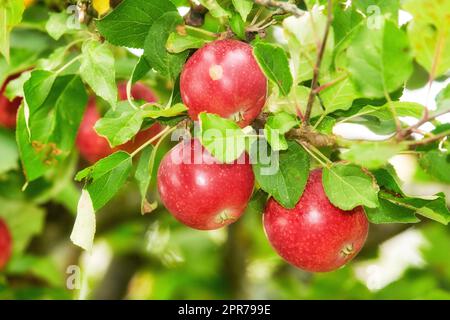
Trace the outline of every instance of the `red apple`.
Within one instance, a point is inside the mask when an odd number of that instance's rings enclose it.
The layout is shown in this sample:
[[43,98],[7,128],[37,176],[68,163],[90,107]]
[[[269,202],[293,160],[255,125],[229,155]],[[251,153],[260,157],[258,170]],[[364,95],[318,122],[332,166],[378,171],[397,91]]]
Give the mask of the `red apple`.
[[260,113],[266,101],[267,89],[267,80],[253,56],[252,47],[245,43],[234,40],[219,40],[211,43],[198,50],[187,62],[181,75],[180,85],[182,100],[188,108],[189,115],[193,120],[197,120],[198,114],[202,112],[214,113],[222,117],[235,119],[242,128],[249,125]]
[[0,90],[0,126],[7,128],[15,128],[16,122],[17,111],[22,101],[22,97],[18,97],[9,102],[8,98],[4,94],[7,86],[9,82],[19,77],[20,73],[7,78],[3,84]]
[[311,171],[304,193],[294,209],[285,209],[272,198],[267,204],[263,218],[264,228],[269,241],[279,255],[291,264],[301,269],[312,272],[326,272],[335,270],[344,265],[359,253],[365,242],[368,233],[369,223],[362,207],[358,207],[350,211],[344,211],[332,205],[325,194],[322,183],[322,169]]
[[12,238],[8,228],[5,222],[1,219],[0,220],[0,270],[4,268],[9,260],[11,256],[12,250]]
[[[160,132],[162,128],[159,124],[154,124],[149,128],[138,133],[134,139],[122,145],[115,148],[111,148],[106,138],[99,136],[94,129],[95,124],[101,117],[96,106],[95,99],[91,98],[88,103],[88,106],[78,132],[76,144],[81,155],[90,163],[94,163],[103,158],[118,150],[122,150],[131,153],[139,147],[146,141],[150,139]],[[143,84],[137,83],[131,88],[131,93],[134,99],[140,100],[144,100],[148,102],[156,102],[157,99],[153,92]],[[118,95],[120,100],[127,100],[126,86],[126,82],[118,84]]]
[[190,227],[201,230],[211,230],[223,227],[236,221],[243,213],[251,196],[254,185],[254,176],[248,155],[244,154],[236,162],[229,164],[219,163],[201,144],[197,139],[181,142],[165,155],[159,168],[158,175],[158,188],[161,199],[168,211],[172,213],[177,220]]

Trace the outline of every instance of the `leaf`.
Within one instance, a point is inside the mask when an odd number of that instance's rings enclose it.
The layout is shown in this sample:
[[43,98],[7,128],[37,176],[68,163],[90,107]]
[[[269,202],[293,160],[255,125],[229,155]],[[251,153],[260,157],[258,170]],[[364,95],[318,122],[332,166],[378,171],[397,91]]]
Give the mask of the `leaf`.
[[175,54],[180,53],[189,49],[196,49],[202,47],[210,41],[190,35],[186,34],[187,35],[181,35],[177,32],[171,32],[167,40],[166,47],[169,52]]
[[405,196],[401,188],[401,182],[399,178],[396,173],[395,169],[392,165],[388,164],[385,168],[382,168],[372,171],[372,173],[375,177],[377,182],[380,187],[383,187],[399,195]]
[[417,218],[414,210],[397,205],[384,199],[379,199],[379,206],[375,208],[371,208],[365,207],[365,211],[367,215],[370,222],[375,224],[396,223],[416,223],[421,221]]
[[14,134],[6,130],[0,128],[0,148],[1,152],[0,163],[0,177],[4,173],[14,169],[18,169],[18,164],[19,156],[17,147],[14,138]]
[[152,26],[146,38],[144,49],[144,54],[150,65],[163,76],[175,81],[181,71],[189,52],[184,52],[177,54],[169,53],[166,48],[166,43],[171,32],[175,31],[177,26],[183,24],[183,20],[177,12],[170,12],[161,16]]
[[362,28],[353,39],[351,44],[347,51],[348,67],[351,74],[351,78],[357,89],[364,96],[370,98],[377,98],[384,97],[388,93],[395,91],[403,85],[412,73],[413,69],[412,56],[410,52],[408,39],[405,33],[401,30],[393,23],[389,21],[385,21],[383,27],[376,29]]
[[408,36],[411,43],[414,55],[419,64],[423,66],[431,75],[434,78],[444,75],[450,70],[450,34],[448,31],[449,22],[448,21],[448,12],[450,12],[450,0],[436,1],[412,0],[403,1],[403,8],[412,14],[413,19],[408,25]]
[[246,135],[234,121],[222,118],[219,116],[202,112],[199,114],[200,132],[200,141],[205,148],[219,161],[225,163],[231,163],[240,157],[245,150],[246,146]]
[[88,41],[83,44],[80,70],[80,74],[82,78],[92,89],[96,94],[105,100],[114,108],[115,108],[117,100],[117,88],[115,80],[115,60],[111,51],[106,44],[101,44],[96,41]]
[[36,70],[31,73],[31,77],[24,84],[24,97],[27,104],[30,109],[38,109],[44,102],[47,98],[57,76],[53,73],[48,71]]
[[22,97],[24,96],[23,87],[25,82],[28,81],[31,76],[31,72],[24,71],[18,78],[17,78],[9,82],[5,90],[4,94],[8,99],[8,100],[12,101],[17,97]]
[[91,253],[93,245],[96,229],[96,221],[95,212],[91,198],[89,192],[83,188],[78,205],[77,210],[77,214],[76,218],[72,232],[70,236],[71,241],[76,245]]
[[139,59],[138,63],[134,67],[132,75],[131,80],[133,84],[135,83],[144,77],[151,69],[151,67],[145,57],[141,56]]
[[229,17],[230,15],[227,11],[220,6],[217,0],[198,0],[199,3],[208,9],[211,15],[216,18],[222,18]]
[[8,63],[10,59],[10,33],[13,27],[20,23],[22,19],[22,15],[25,9],[24,5],[23,0],[4,0],[0,2],[0,53],[4,55]]
[[187,111],[187,107],[183,104],[181,103],[177,103],[171,107],[164,109],[159,108],[155,106],[150,106],[145,108],[143,114],[146,117],[154,119],[163,118],[170,118],[178,116],[182,114],[186,111]]
[[[283,26],[287,40],[291,59],[294,78],[294,84],[298,84],[305,81],[312,79],[314,66],[318,55],[317,44],[325,33],[327,18],[323,11],[323,7],[315,6],[311,10],[306,12],[303,16],[298,18],[293,16],[287,18],[283,20]],[[333,59],[334,39],[334,31],[332,27],[326,44],[325,51],[322,61],[321,68],[322,74],[330,68]]]
[[33,236],[34,236],[42,232],[44,224],[45,211],[33,204],[9,200],[7,199],[0,199],[2,206],[2,210],[0,211],[0,215],[6,222],[10,230],[13,240],[13,255],[19,255],[26,249]]
[[46,281],[49,285],[57,287],[61,286],[64,280],[58,267],[53,260],[51,256],[46,256],[44,257],[27,254],[25,255],[20,255],[14,256],[8,264],[6,272],[10,275],[21,276],[28,276],[32,275],[35,279],[36,278]]
[[25,99],[29,108],[20,108],[18,115],[18,128],[16,132],[20,155],[28,181],[35,180],[60,163],[72,152],[77,132],[82,119],[87,102],[87,95],[83,84],[79,76],[72,75],[62,76],[55,79],[55,75],[46,71],[34,71],[24,86]]
[[233,14],[230,20],[229,21],[231,29],[236,35],[239,39],[246,40],[246,29],[245,22],[244,22],[239,14]]
[[377,195],[379,188],[371,175],[364,171],[359,167],[355,165],[349,165],[338,163],[329,168],[324,168],[322,180],[324,189],[331,203],[342,210],[351,210],[358,206],[365,206],[371,208],[375,208],[379,205]]
[[148,213],[146,209],[146,204],[148,204],[147,198],[147,194],[149,186],[151,181],[153,168],[151,161],[152,154],[154,151],[153,147],[149,144],[142,152],[138,164],[135,174],[135,177],[138,183],[139,188],[142,200],[141,203],[141,213],[143,214]]
[[243,21],[245,22],[253,7],[253,3],[252,0],[232,0],[234,6],[236,10],[240,15],[241,16]]
[[254,46],[254,54],[262,70],[271,82],[279,88],[280,92],[283,96],[287,96],[290,92],[293,84],[293,79],[290,71],[288,58],[286,52],[280,47],[272,44],[259,42]]
[[[304,86],[294,86],[287,97],[280,97],[278,93],[278,89],[274,88],[272,93],[269,97],[266,104],[268,110],[272,113],[285,112],[296,116],[301,113],[304,114],[307,106],[310,90],[311,89]],[[313,118],[319,116],[323,113],[319,98],[316,96],[313,104],[311,117]]]
[[450,184],[450,155],[448,152],[444,152],[437,150],[432,150],[427,152],[420,157],[419,164],[426,172],[439,181]]
[[140,109],[135,109],[126,101],[119,103],[116,109],[108,111],[103,118],[99,119],[95,125],[95,131],[100,135],[108,139],[109,143],[113,147],[121,145],[132,139],[140,130],[144,119],[144,112]]
[[276,114],[269,117],[265,125],[264,134],[267,140],[271,147],[273,151],[285,150],[288,148],[288,144],[284,135],[290,130],[299,124],[298,119],[294,116],[285,112],[281,112]]
[[381,167],[387,163],[389,159],[398,154],[398,153],[407,149],[407,145],[403,143],[391,142],[365,142],[361,143],[356,143],[351,146],[349,150],[342,154],[341,153],[341,158],[350,162],[357,165],[370,169],[376,169]]
[[402,117],[412,117],[417,119],[421,118],[425,109],[422,105],[415,103],[394,101],[394,102],[386,104],[380,107],[368,105],[362,108],[356,113],[350,117],[347,121],[354,123],[360,124],[365,126],[374,132],[380,134],[390,134],[396,131],[396,125],[391,109],[392,107],[396,112],[397,116]]
[[[253,169],[255,176],[257,182],[264,191],[268,193],[285,208],[294,208],[302,195],[309,175],[310,161],[309,157],[305,150],[297,143],[293,141],[288,141],[288,149],[280,152],[274,152],[268,147],[269,156],[261,153],[265,151],[261,147],[260,143],[254,143],[252,147],[252,157]],[[258,150],[254,151],[257,146]]]
[[[321,98],[327,114],[331,113],[337,110],[347,110],[351,107],[353,102],[356,98],[357,94],[353,85],[349,78],[344,78],[346,79],[341,80],[329,87],[320,92],[320,98]],[[328,83],[334,80],[332,79],[327,79]]]
[[105,204],[109,202],[125,183],[132,168],[132,158],[127,152],[119,151],[99,161],[94,165],[81,171],[76,175],[75,180],[80,181],[83,179],[87,179],[88,183],[85,188],[88,192],[92,201],[94,210],[97,211],[102,208]]
[[386,192],[381,193],[381,197],[396,205],[404,207],[413,210],[418,214],[446,225],[450,222],[450,213],[446,203],[445,196],[443,193],[440,193],[435,196],[435,199],[430,200],[426,199],[407,197],[400,197],[392,195]]
[[361,11],[366,15],[370,17],[377,18],[378,14],[382,18],[386,18],[396,23],[397,23],[398,19],[398,13],[400,6],[399,0],[358,0],[353,3],[356,8]]
[[111,43],[115,45],[136,48],[144,48],[144,42],[153,23],[164,14],[168,12],[176,12],[176,7],[170,1],[152,0],[124,0],[109,14],[102,19],[97,21],[96,25],[100,33]]
[[450,84],[443,89],[439,93],[436,98],[436,102],[437,108],[435,112],[433,112],[433,114],[438,113],[449,111],[450,113]]
[[65,12],[62,12],[58,13],[50,13],[50,16],[45,26],[47,32],[53,39],[58,40],[62,37],[61,36],[65,34],[68,30],[67,22],[69,18]]

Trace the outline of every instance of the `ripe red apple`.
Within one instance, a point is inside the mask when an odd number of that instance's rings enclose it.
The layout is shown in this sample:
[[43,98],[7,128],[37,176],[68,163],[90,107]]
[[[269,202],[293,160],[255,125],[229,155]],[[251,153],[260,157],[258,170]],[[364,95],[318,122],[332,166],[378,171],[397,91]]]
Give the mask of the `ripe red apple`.
[[236,221],[243,213],[251,196],[254,185],[254,176],[248,155],[244,154],[235,162],[231,164],[219,163],[201,144],[197,139],[181,142],[165,155],[158,170],[158,188],[161,199],[168,211],[172,213],[177,220],[190,227],[201,230],[211,230],[223,227]]
[[180,85],[182,100],[188,108],[188,113],[193,120],[197,120],[198,114],[202,112],[213,113],[225,118],[232,118],[242,127],[249,125],[258,116],[266,102],[267,88],[267,80],[253,56],[252,47],[245,43],[234,40],[217,40],[196,51],[186,64],[180,78]]
[[267,204],[263,218],[264,228],[269,241],[279,255],[288,262],[301,269],[312,272],[326,272],[335,270],[344,265],[359,253],[365,242],[368,233],[369,223],[362,207],[358,207],[350,211],[344,211],[332,205],[325,194],[322,183],[322,169],[311,171],[304,193],[294,209],[285,209],[272,198]]
[[[115,148],[111,148],[108,142],[105,138],[98,135],[94,129],[95,124],[101,117],[96,106],[95,99],[91,98],[88,103],[88,106],[78,132],[76,144],[81,155],[90,163],[94,163],[103,158],[118,150],[122,150],[131,153],[148,140],[150,139],[160,132],[162,128],[159,124],[155,124],[148,128],[138,133],[134,139],[122,145]],[[141,83],[137,83],[132,86],[131,93],[134,99],[140,100],[144,100],[148,102],[156,102],[157,98],[151,90]],[[118,83],[118,95],[120,100],[127,100],[126,83]]]
[[7,78],[3,84],[0,90],[0,126],[7,128],[15,128],[16,122],[17,111],[22,101],[22,97],[17,97],[11,101],[4,95],[6,88],[9,82],[19,77],[20,73]]
[[5,267],[11,256],[12,248],[12,238],[8,228],[5,222],[1,219],[0,220],[0,270],[1,270]]

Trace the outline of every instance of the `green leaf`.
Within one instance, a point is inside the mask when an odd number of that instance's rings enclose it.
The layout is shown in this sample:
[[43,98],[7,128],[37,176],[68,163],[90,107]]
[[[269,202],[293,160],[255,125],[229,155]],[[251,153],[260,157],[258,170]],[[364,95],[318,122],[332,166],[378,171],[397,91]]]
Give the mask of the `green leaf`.
[[234,6],[236,10],[240,15],[241,16],[243,21],[245,22],[253,7],[253,1],[251,0],[232,0]]
[[58,40],[68,31],[67,22],[69,18],[65,12],[62,12],[58,13],[50,13],[50,16],[47,22],[45,27],[47,32],[53,39]]
[[25,8],[23,0],[2,0],[0,3],[0,53],[4,55],[8,63],[10,59],[10,33],[13,27],[20,23],[22,19],[22,15]]
[[39,279],[46,281],[49,285],[59,287],[65,281],[58,267],[50,256],[43,257],[39,257],[27,254],[25,255],[20,255],[14,256],[8,264],[6,272],[10,275],[21,276],[32,276]]
[[0,212],[0,217],[5,220],[10,230],[13,240],[13,256],[19,255],[26,249],[33,236],[34,236],[42,232],[44,224],[45,211],[35,206],[34,204],[9,200],[5,199],[1,199],[2,209]]
[[365,126],[374,132],[380,134],[390,134],[396,131],[396,124],[391,109],[392,107],[396,112],[397,116],[402,117],[412,117],[417,119],[421,118],[425,109],[422,105],[415,103],[394,101],[380,107],[368,105],[362,108],[348,119],[346,120],[349,122],[360,124]]
[[229,22],[230,24],[231,30],[236,34],[239,39],[245,40],[246,38],[245,22],[244,22],[239,14],[233,14]]
[[323,169],[323,183],[324,189],[331,203],[342,210],[351,210],[358,206],[365,206],[373,209],[379,205],[377,195],[379,188],[371,175],[355,165],[349,165],[338,163],[331,166],[333,167]]
[[150,106],[145,108],[143,112],[144,116],[150,118],[154,119],[163,118],[170,118],[178,116],[182,114],[186,111],[187,111],[187,107],[183,104],[181,103],[177,103],[171,107],[164,109],[159,108],[156,106]]
[[97,21],[96,24],[99,31],[109,42],[115,45],[136,48],[144,48],[145,40],[153,23],[163,15],[168,12],[176,12],[176,7],[170,1],[152,0],[124,0],[109,14],[102,19]]
[[132,74],[131,80],[133,84],[135,83],[144,77],[151,69],[151,67],[145,57],[141,56],[138,62],[135,66]]
[[450,153],[437,150],[432,150],[427,152],[420,157],[419,163],[422,168],[430,175],[440,181],[445,183],[450,184]]
[[393,142],[364,142],[362,143],[356,143],[351,146],[349,150],[342,154],[341,153],[341,158],[348,161],[366,168],[371,169],[375,169],[379,168],[383,166],[387,163],[389,159],[398,154],[398,153],[407,149],[407,145],[403,143]]
[[[352,105],[353,101],[357,98],[357,94],[353,84],[348,77],[347,77],[334,84],[320,92],[320,98],[321,98],[327,114],[331,113],[337,110],[348,110]],[[324,82],[323,80],[322,83],[332,82],[335,79],[329,78]]]
[[[327,21],[327,17],[319,6],[316,6],[299,18],[292,16],[283,20],[283,27],[287,38],[290,55],[293,68],[294,80],[294,84],[298,84],[305,81],[312,79],[314,66],[317,60],[318,52],[317,47],[318,39],[322,39],[325,32]],[[321,65],[321,74],[328,70],[332,63],[334,46],[334,31],[332,27],[330,31]]]
[[414,210],[418,214],[446,225],[450,222],[450,213],[446,203],[445,196],[443,193],[440,193],[435,196],[435,199],[430,200],[428,199],[414,198],[408,197],[400,197],[392,195],[386,192],[382,192],[380,196],[393,204]]
[[31,72],[26,71],[22,73],[19,77],[9,82],[5,90],[4,95],[11,101],[12,101],[17,97],[23,97],[24,95],[23,88],[24,84],[28,81],[31,76]]
[[285,112],[281,112],[276,114],[269,117],[265,125],[264,134],[268,142],[271,146],[272,150],[276,151],[288,149],[288,144],[284,135],[290,130],[299,124],[298,119],[294,116]]
[[450,111],[450,84],[443,89],[441,91],[436,98],[437,110],[433,113],[438,113],[443,112]]
[[[252,149],[252,154],[253,170],[255,174],[256,181],[264,191],[268,193],[285,208],[294,208],[302,195],[308,179],[310,166],[310,160],[308,155],[304,149],[297,143],[293,141],[288,141],[288,149],[279,153],[273,152],[267,145],[270,159],[265,159],[266,155],[261,153],[263,151],[259,142],[253,144],[252,148],[258,147],[257,153]],[[256,153],[258,158],[253,157]]]
[[69,75],[56,78],[52,73],[45,71],[34,71],[24,87],[25,98],[28,106],[28,118],[25,118],[25,108],[20,108],[18,116],[18,128],[16,132],[20,155],[28,181],[32,181],[42,176],[46,172],[60,163],[72,152],[77,132],[82,119],[87,102],[87,95],[83,84],[79,76]]
[[80,74],[82,78],[92,89],[96,94],[105,100],[114,108],[115,108],[117,100],[117,88],[115,80],[115,60],[111,51],[106,44],[102,44],[96,41],[88,41],[83,44],[80,70]]
[[109,143],[113,147],[121,145],[132,139],[140,130],[143,122],[144,116],[143,110],[134,108],[126,101],[119,103],[116,109],[108,111],[103,118],[99,119],[95,125],[95,129],[98,134],[108,139]]
[[144,47],[144,54],[150,65],[162,75],[174,81],[175,81],[181,71],[185,61],[188,55],[188,51],[177,54],[169,53],[166,48],[166,43],[171,32],[175,31],[177,26],[183,24],[183,20],[177,12],[170,12],[163,15],[152,25],[146,39]]
[[401,195],[405,196],[404,195],[403,191],[401,189],[401,182],[399,178],[396,173],[395,169],[392,165],[388,164],[385,168],[383,168],[372,171],[372,173],[375,177],[377,182],[380,187],[383,187],[395,193]]
[[[274,88],[272,93],[269,97],[266,104],[268,109],[271,113],[285,112],[294,115],[298,115],[300,112],[304,114],[306,110],[307,105],[310,92],[310,88],[303,86],[294,86],[287,97],[281,97],[278,93],[278,88]],[[311,114],[312,118],[319,116],[323,114],[323,110],[321,106],[319,98],[316,95],[313,105]]]
[[142,151],[137,167],[135,174],[135,177],[138,183],[140,193],[142,198],[141,205],[141,214],[149,213],[149,208],[154,207],[147,201],[147,194],[149,186],[151,181],[153,168],[152,157],[154,149],[150,144]]
[[413,19],[408,25],[408,34],[416,60],[435,78],[446,74],[450,68],[450,34],[448,31],[449,26],[448,17],[448,12],[450,12],[450,0],[436,1],[412,0],[407,0],[403,2],[403,8],[408,11],[413,15]]
[[383,199],[379,199],[379,206],[375,208],[371,208],[365,207],[365,211],[367,215],[370,222],[375,224],[408,223],[416,223],[421,221],[416,216],[415,210],[401,206],[395,204],[387,200]]
[[77,210],[77,214],[73,229],[70,238],[73,243],[78,246],[89,252],[92,250],[96,229],[96,221],[95,212],[91,198],[89,192],[83,189],[78,203]]
[[245,150],[246,146],[246,135],[234,121],[222,118],[216,115],[202,112],[199,116],[200,128],[200,140],[203,146],[219,161],[225,163],[231,163],[240,157]]
[[110,201],[125,183],[132,169],[132,158],[127,152],[119,151],[101,160],[94,165],[81,171],[76,175],[75,180],[80,181],[83,179],[87,179],[88,183],[85,189],[87,190],[91,198],[94,210],[97,211]]
[[196,49],[202,47],[210,41],[190,35],[181,35],[177,32],[171,32],[167,40],[166,47],[169,52],[174,54],[183,52],[189,49]]
[[288,58],[286,52],[281,47],[272,44],[259,42],[254,46],[254,54],[261,68],[270,81],[279,88],[280,92],[283,96],[287,96],[290,93],[293,83],[292,75],[290,71]]
[[360,30],[353,40],[347,51],[347,55],[351,77],[358,91],[364,96],[370,98],[376,98],[385,97],[385,95],[398,89],[407,81],[413,70],[412,57],[410,52],[408,39],[405,33],[401,30],[393,23],[389,21],[385,21],[384,26],[378,29],[370,29],[367,27]]
[[217,0],[198,0],[198,2],[208,9],[211,15],[216,18],[225,18],[230,16],[230,13],[220,6]]
[[352,3],[356,8],[362,12],[370,18],[377,19],[377,16],[388,19],[396,23],[397,23],[398,19],[398,12],[400,8],[399,0],[359,0]]
[[0,163],[0,177],[4,173],[14,169],[18,169],[18,164],[19,156],[17,146],[14,138],[14,134],[4,129],[0,128],[0,148],[1,152]]

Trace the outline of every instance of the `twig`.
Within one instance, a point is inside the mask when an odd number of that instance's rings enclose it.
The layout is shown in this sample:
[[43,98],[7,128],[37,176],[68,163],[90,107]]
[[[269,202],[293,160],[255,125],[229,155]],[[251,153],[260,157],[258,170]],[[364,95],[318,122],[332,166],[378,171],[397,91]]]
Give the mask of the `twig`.
[[284,13],[290,13],[297,17],[302,17],[305,13],[306,12],[300,9],[294,4],[288,2],[284,2],[273,0],[254,0],[255,3],[262,6],[276,8],[280,9],[284,11]]
[[320,71],[321,66],[327,42],[332,21],[333,21],[332,4],[332,0],[328,0],[328,8],[327,23],[325,29],[325,33],[322,41],[320,44],[318,55],[314,68],[311,89],[309,96],[305,114],[303,125],[308,125],[315,99],[317,93],[316,91],[318,86],[318,82]]
[[438,134],[432,137],[416,141],[412,141],[408,142],[409,146],[413,146],[412,147],[416,146],[425,145],[433,142],[438,141],[447,137],[450,136],[450,130],[448,130],[440,134]]
[[443,110],[445,111],[438,112],[432,115],[429,115],[429,111],[425,113],[422,119],[415,124],[406,129],[401,133],[400,138],[403,139],[409,136],[416,130],[426,123],[431,121],[443,115],[450,113],[450,110]]

